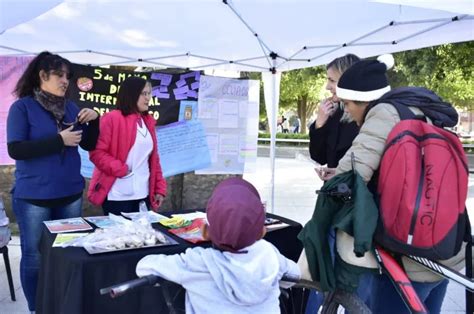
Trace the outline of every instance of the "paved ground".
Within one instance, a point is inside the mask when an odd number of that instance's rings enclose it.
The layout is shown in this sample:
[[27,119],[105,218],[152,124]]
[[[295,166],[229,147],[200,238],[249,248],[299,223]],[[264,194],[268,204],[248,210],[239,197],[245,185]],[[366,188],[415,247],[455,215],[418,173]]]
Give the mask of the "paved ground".
[[[276,159],[275,196],[274,213],[304,223],[311,218],[316,198],[315,190],[319,188],[322,184],[314,172],[312,164],[304,157],[300,155],[294,159],[280,158]],[[26,302],[21,289],[19,275],[20,250],[18,236],[9,243],[10,261],[13,271],[15,290],[17,301],[13,303],[10,299],[4,264],[0,260],[0,314],[24,314],[28,313]],[[269,158],[259,157],[257,161],[257,173],[244,175],[244,177],[255,185],[261,194],[262,198],[267,201],[268,207],[271,207],[270,196],[270,166]],[[454,283],[450,283],[448,287],[448,293],[443,304],[442,313],[465,313],[465,294],[463,288]],[[474,177],[471,177],[469,183],[469,191],[468,208],[474,209]]]

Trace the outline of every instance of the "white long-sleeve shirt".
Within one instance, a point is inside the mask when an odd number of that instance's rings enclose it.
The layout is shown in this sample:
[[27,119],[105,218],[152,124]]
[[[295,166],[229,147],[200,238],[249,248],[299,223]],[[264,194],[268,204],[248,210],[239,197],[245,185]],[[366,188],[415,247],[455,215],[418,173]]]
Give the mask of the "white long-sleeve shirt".
[[136,139],[134,144],[130,150],[126,162],[128,169],[132,172],[121,178],[117,178],[110,190],[107,196],[108,200],[118,201],[125,200],[133,200],[142,199],[148,196],[149,192],[149,178],[150,174],[149,165],[149,158],[153,148],[152,138],[143,120],[140,127],[138,124],[137,128]]

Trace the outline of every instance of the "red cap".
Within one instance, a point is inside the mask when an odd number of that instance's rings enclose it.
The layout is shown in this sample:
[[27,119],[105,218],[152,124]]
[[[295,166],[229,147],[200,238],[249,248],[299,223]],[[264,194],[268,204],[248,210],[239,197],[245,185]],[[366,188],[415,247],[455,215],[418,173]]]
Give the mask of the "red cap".
[[214,190],[208,202],[206,210],[209,227],[208,229],[211,240],[217,247],[225,251],[236,252],[254,243],[261,238],[264,225],[265,215],[265,211],[258,193],[254,186],[248,182],[239,178],[234,177],[225,180],[218,184]]

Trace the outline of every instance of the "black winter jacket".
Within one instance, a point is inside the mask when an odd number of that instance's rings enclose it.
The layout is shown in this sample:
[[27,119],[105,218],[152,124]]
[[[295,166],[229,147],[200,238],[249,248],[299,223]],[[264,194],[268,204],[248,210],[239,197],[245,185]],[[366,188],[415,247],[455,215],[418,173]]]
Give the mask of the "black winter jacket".
[[327,164],[327,167],[332,168],[336,168],[340,160],[351,146],[353,140],[359,132],[359,129],[355,122],[347,123],[341,123],[340,120],[343,114],[343,110],[338,107],[336,111],[321,128],[316,129],[315,122],[311,124],[309,129],[310,143],[309,145],[310,155],[312,159],[322,165]]

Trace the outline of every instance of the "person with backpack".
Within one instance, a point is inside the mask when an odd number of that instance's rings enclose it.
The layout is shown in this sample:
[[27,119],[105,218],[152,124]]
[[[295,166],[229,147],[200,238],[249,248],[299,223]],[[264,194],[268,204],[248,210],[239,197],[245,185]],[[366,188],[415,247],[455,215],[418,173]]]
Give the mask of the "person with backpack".
[[[348,114],[344,112],[344,103],[336,96],[336,89],[337,83],[342,74],[355,63],[361,60],[359,57],[353,54],[346,54],[333,60],[326,65],[326,74],[327,80],[325,88],[331,93],[331,97],[321,101],[318,110],[317,118],[309,127],[309,151],[311,159],[323,166],[315,168],[316,173],[321,180],[325,181],[327,176],[331,176],[337,166],[339,161],[350,147],[353,140],[358,133],[358,126],[352,120]],[[311,290],[306,309],[306,314],[317,313],[319,308],[323,303],[323,295]],[[328,236],[330,246],[334,247],[335,232],[331,230]],[[331,256],[335,255],[331,248]]]
[[[405,140],[403,136],[408,134],[417,140],[423,139],[424,132],[419,136],[411,127],[418,123],[417,119],[424,119],[423,126],[428,129],[435,125],[440,133],[444,133],[443,127],[452,127],[457,123],[458,115],[452,106],[444,102],[435,93],[423,88],[403,88],[391,90],[385,72],[395,64],[391,55],[384,55],[375,60],[362,60],[355,64],[342,75],[337,85],[336,94],[344,101],[345,111],[349,113],[360,128],[359,133],[337,167],[336,175],[344,173],[354,168],[371,187],[377,182],[377,175],[385,175],[379,169],[384,153],[388,152],[389,146],[386,141],[399,126],[408,128],[393,140],[397,144]],[[439,313],[446,291],[448,281],[401,256],[402,264],[420,298],[425,304],[430,313]],[[367,303],[374,313],[407,313],[407,308],[386,275],[373,275],[370,282],[372,293]],[[452,207],[464,207],[467,189],[467,176],[459,175],[451,184],[456,190],[456,195],[444,195],[444,198],[452,197]],[[384,196],[393,196],[399,185],[407,184],[408,178],[402,175],[410,169],[399,169],[399,180],[394,179],[386,185],[386,189],[381,190],[380,179],[376,195],[381,198],[382,205]],[[440,261],[449,267],[458,270],[463,267],[464,251],[458,246],[452,253],[449,259]],[[430,145],[420,149],[419,167],[426,170],[424,155],[429,153]],[[417,221],[397,221],[397,227],[401,229],[412,224],[418,224],[422,217],[416,217]],[[424,197],[431,194],[427,188],[423,187]],[[379,203],[379,211],[382,222],[384,213]],[[462,165],[463,157],[460,158],[455,165]],[[448,184],[438,188],[447,189],[452,188]],[[354,163],[350,162],[352,153],[355,157]],[[348,259],[352,252],[347,252],[347,256],[340,256]],[[413,238],[408,237],[408,244],[412,244]],[[460,221],[460,230],[466,226]],[[410,119],[400,123],[402,117]],[[463,231],[459,231],[457,237],[461,237]],[[342,240],[338,233],[337,241]],[[443,197],[443,193],[439,193],[438,197]],[[437,198],[438,202],[444,201]],[[411,187],[416,191],[416,187]]]

